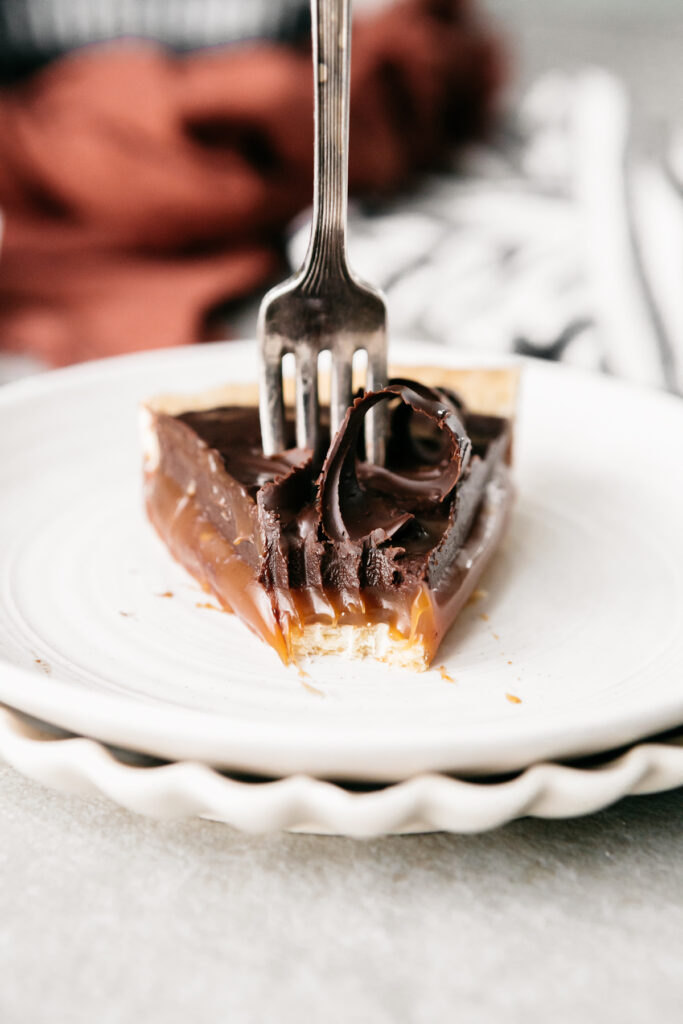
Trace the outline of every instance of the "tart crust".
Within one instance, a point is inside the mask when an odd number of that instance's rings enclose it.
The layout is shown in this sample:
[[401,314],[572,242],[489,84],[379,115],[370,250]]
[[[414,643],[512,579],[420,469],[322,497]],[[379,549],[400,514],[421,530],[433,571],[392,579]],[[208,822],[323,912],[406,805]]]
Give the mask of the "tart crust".
[[[260,602],[251,600],[249,609],[240,607],[241,584],[234,588],[228,571],[219,576],[209,567],[222,559],[226,566],[239,564],[237,549],[203,516],[191,489],[162,504],[159,499],[160,454],[159,418],[229,406],[256,406],[259,401],[257,384],[229,384],[195,394],[168,394],[152,398],[143,406],[141,420],[148,514],[159,535],[176,559],[229,611],[234,611],[263,639],[270,643],[285,662],[331,654],[352,658],[373,658],[403,669],[422,671],[428,667],[444,634],[472,594],[505,529],[511,500],[510,465],[500,466],[487,487],[474,527],[457,555],[457,585],[442,604],[425,585],[414,597],[410,610],[410,627],[401,632],[384,621],[341,622],[303,621],[286,627],[264,614],[263,629],[254,619],[253,608]],[[513,420],[520,372],[515,368],[450,369],[432,366],[412,367],[393,366],[390,371],[391,377],[410,377],[430,386],[447,387],[459,393],[470,411]],[[194,516],[194,524],[183,530],[182,541],[178,530],[179,516],[186,522]],[[285,401],[293,399],[293,381],[285,380]],[[320,390],[323,403],[329,388],[329,378],[322,377]],[[254,579],[252,589],[261,587]]]

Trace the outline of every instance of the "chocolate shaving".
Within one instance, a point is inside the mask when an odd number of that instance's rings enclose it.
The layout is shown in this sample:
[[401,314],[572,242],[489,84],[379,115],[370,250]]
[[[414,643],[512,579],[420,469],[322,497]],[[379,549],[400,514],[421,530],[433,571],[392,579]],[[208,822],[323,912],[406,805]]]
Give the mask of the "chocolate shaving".
[[[366,538],[375,544],[389,539],[414,518],[415,510],[440,504],[452,491],[469,459],[471,444],[461,418],[458,402],[444,390],[429,388],[412,381],[396,380],[380,391],[368,393],[354,402],[330,448],[319,479],[318,507],[324,532],[329,540],[357,542]],[[381,402],[400,400],[392,418],[392,447],[400,453],[400,459],[393,459],[390,446],[387,468],[365,463],[359,468],[358,451],[364,419],[368,411]],[[413,428],[418,418],[430,429],[421,436]],[[391,467],[397,461],[403,472],[397,473]]]

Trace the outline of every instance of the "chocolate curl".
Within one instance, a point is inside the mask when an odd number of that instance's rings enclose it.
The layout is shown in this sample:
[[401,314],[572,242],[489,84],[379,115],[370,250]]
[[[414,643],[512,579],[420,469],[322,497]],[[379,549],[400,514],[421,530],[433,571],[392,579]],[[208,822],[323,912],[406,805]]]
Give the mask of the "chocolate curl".
[[[443,392],[410,381],[396,381],[380,391],[368,393],[357,400],[348,411],[326,457],[319,481],[319,506],[324,532],[331,541],[358,541],[367,537],[378,543],[388,539],[414,517],[414,511],[421,507],[440,503],[452,491],[468,461],[471,447],[456,404]],[[393,473],[390,469],[364,464],[362,474],[363,480],[359,479],[357,455],[361,431],[367,411],[379,403],[397,398],[414,414],[425,416],[444,443],[437,447],[436,457],[426,471],[414,476]],[[404,507],[397,505],[397,497]]]

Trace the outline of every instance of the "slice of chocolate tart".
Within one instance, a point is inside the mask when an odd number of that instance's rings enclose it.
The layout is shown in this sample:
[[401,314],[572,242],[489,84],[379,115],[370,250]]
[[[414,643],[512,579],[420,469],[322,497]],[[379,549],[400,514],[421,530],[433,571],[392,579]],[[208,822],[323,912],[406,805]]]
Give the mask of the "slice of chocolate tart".
[[[388,388],[357,398],[335,438],[326,440],[326,457],[293,447],[272,458],[262,454],[256,387],[234,385],[199,396],[169,396],[152,400],[144,407],[145,497],[148,516],[172,554],[226,609],[235,613],[286,662],[323,654],[370,657],[416,671],[427,668],[445,634],[470,595],[504,531],[512,496],[510,459],[517,372],[511,369],[453,370],[429,368],[396,370]],[[363,459],[363,421],[368,410],[382,401],[389,406],[386,464],[376,467]]]

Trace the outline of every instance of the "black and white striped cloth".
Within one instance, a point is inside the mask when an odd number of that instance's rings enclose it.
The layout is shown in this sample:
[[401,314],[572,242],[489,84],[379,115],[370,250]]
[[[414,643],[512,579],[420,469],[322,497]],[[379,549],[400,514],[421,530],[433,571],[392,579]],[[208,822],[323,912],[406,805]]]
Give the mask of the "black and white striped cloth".
[[183,50],[260,38],[290,39],[309,31],[309,0],[0,0],[0,69],[4,77],[11,77],[13,71],[20,72],[82,45],[126,37],[151,39],[178,50]]
[[[619,81],[603,70],[587,70],[575,75],[551,74],[538,81],[494,142],[474,152],[453,174],[430,178],[418,192],[378,209],[354,208],[349,225],[349,257],[358,274],[384,289],[388,299],[392,337],[421,338],[476,351],[512,351],[610,372],[628,379],[683,393],[683,134],[671,133],[661,154],[646,158],[630,152],[628,95]],[[299,265],[308,238],[305,224],[294,233],[289,251],[293,265]]]

